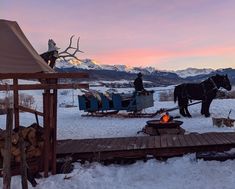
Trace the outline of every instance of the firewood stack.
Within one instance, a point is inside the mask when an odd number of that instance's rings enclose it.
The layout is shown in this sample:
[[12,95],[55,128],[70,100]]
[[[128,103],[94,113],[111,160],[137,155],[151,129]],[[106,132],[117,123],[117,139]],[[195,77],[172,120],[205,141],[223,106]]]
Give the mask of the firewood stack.
[[[19,143],[19,131],[23,132],[22,133],[26,148],[26,158],[29,159],[34,157],[38,157],[42,155],[43,151],[43,146],[44,142],[43,135],[43,128],[35,123],[28,127],[22,127],[21,125],[19,129],[17,129],[13,130],[12,141],[12,148],[11,152],[12,156],[12,161],[16,162],[20,162],[21,158],[21,153]],[[5,130],[1,130],[0,133],[0,143],[1,155],[1,159],[3,159],[3,152],[5,136]]]

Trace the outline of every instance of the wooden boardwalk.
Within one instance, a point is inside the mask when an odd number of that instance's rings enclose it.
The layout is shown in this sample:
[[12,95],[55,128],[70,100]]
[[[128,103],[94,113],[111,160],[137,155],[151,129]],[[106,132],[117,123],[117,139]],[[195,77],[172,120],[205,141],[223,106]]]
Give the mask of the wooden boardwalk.
[[229,149],[235,147],[235,133],[206,133],[202,134],[173,135],[153,136],[130,137],[112,138],[85,139],[77,140],[62,140],[58,141],[57,148],[57,157],[63,157],[67,155],[71,155],[75,160],[80,159],[80,160],[95,161],[115,160],[126,159],[141,159],[146,157],[151,156],[158,158],[166,158],[175,156],[179,156],[184,154],[197,152],[210,151],[224,151]]

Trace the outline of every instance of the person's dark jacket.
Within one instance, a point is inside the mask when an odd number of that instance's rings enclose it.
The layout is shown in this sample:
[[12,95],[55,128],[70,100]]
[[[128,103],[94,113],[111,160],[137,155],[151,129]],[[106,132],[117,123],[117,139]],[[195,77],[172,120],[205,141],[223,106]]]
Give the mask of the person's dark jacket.
[[134,86],[136,91],[143,91],[144,90],[142,78],[141,77],[137,77],[134,82]]

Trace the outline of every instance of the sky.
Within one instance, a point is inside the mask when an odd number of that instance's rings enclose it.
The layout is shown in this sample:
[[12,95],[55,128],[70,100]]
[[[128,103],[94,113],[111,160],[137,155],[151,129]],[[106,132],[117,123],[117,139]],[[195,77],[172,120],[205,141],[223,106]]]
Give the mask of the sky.
[[[38,1],[32,0],[0,0],[0,19],[4,19],[17,21],[23,31],[36,50],[40,53],[47,51],[47,42],[51,37],[62,50],[68,46],[70,36],[80,37],[80,49],[85,53],[77,53],[78,58],[82,59],[86,58],[93,59],[100,64],[119,64],[134,67],[146,67],[150,66],[162,70],[175,70],[184,69],[189,67],[200,68],[235,68],[235,0],[42,0]],[[75,46],[76,40],[73,41]]]

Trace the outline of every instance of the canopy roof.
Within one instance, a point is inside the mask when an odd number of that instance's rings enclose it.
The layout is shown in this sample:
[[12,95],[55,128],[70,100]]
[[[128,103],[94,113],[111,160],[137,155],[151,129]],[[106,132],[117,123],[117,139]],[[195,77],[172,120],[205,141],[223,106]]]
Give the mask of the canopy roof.
[[26,73],[49,72],[54,72],[54,70],[50,67],[47,64],[40,56],[32,46],[26,37],[17,23],[18,22],[5,20],[0,19],[0,73]]

